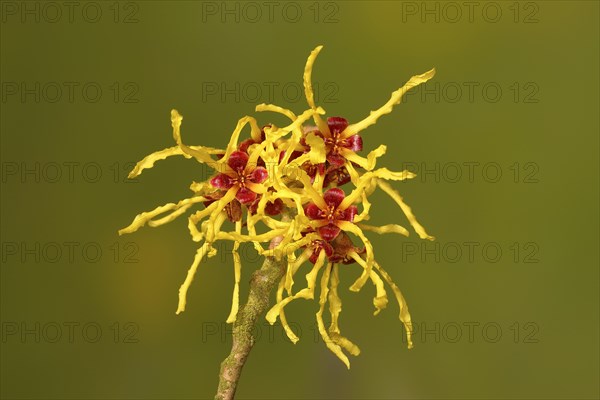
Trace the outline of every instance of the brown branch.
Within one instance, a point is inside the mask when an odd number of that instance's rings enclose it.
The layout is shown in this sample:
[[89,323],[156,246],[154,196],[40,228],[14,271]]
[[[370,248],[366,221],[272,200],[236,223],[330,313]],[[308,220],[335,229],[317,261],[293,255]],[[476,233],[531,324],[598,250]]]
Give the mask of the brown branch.
[[266,310],[269,305],[270,293],[282,278],[285,272],[286,266],[285,259],[278,261],[271,257],[267,257],[261,269],[255,271],[252,275],[247,303],[240,309],[233,327],[233,339],[231,352],[221,365],[218,390],[214,400],[230,400],[234,398],[241,371],[254,344],[253,329],[257,320]]

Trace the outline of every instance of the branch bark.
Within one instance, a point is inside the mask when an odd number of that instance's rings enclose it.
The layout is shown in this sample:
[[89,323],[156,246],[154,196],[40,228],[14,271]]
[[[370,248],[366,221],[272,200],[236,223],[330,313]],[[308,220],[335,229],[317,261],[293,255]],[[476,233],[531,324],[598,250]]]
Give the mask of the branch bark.
[[247,303],[239,311],[233,327],[232,349],[228,357],[222,362],[220,372],[218,389],[214,400],[230,400],[234,398],[241,372],[255,341],[253,334],[253,329],[258,318],[266,311],[269,304],[270,294],[285,274],[286,264],[285,258],[280,261],[268,256],[260,269],[255,271],[252,275]]

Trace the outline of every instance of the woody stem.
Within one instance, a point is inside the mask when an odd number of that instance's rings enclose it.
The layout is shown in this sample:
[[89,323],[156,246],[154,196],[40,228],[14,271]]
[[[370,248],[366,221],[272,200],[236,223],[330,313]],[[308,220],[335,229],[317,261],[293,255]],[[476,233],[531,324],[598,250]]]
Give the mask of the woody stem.
[[221,364],[218,389],[215,400],[230,400],[234,398],[238,382],[241,375],[242,369],[255,342],[253,331],[256,321],[267,309],[269,305],[270,294],[282,278],[285,273],[287,262],[283,259],[279,261],[272,257],[267,257],[261,268],[253,273],[250,282],[250,288],[247,302],[239,311],[233,326],[232,339],[232,348],[230,353]]

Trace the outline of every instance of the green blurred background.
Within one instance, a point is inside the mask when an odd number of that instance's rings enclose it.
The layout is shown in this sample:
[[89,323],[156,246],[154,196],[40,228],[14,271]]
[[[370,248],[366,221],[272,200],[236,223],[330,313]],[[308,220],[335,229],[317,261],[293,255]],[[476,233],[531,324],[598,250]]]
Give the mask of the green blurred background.
[[[115,233],[140,212],[187,197],[191,181],[207,178],[207,171],[189,159],[162,161],[132,184],[123,181],[132,163],[153,151],[172,145],[169,112],[174,106],[184,115],[183,134],[187,143],[223,147],[238,118],[253,112],[256,103],[273,102],[300,112],[307,107],[299,92],[306,57],[318,43],[325,46],[314,67],[317,97],[328,113],[357,121],[385,102],[410,76],[437,67],[437,76],[363,134],[367,149],[388,144],[382,165],[398,170],[406,166],[420,175],[412,181],[396,185],[438,244],[419,242],[417,237],[372,236],[377,256],[405,293],[417,330],[414,350],[407,350],[393,297],[384,313],[372,317],[372,285],[357,294],[346,290],[360,272],[356,264],[342,269],[342,331],[363,349],[348,372],[315,336],[316,302],[297,302],[289,306],[287,317],[300,330],[301,342],[292,346],[278,326],[258,325],[261,335],[244,370],[237,395],[241,399],[500,399],[590,399],[599,397],[598,154],[598,1],[477,2],[471,3],[367,1],[242,3],[160,1],[55,3],[3,1],[1,31],[2,291],[1,396],[8,399],[127,398],[178,399],[213,397],[220,362],[230,350],[231,339],[224,321],[229,311],[233,279],[230,246],[201,266],[189,293],[187,312],[176,317],[177,291],[196,252],[184,217],[158,229],[146,228],[122,238]],[[385,195],[374,195],[373,222],[406,224],[404,217]],[[244,251],[243,297],[250,274],[260,263],[253,251]],[[258,123],[283,122],[276,114],[260,114]]]

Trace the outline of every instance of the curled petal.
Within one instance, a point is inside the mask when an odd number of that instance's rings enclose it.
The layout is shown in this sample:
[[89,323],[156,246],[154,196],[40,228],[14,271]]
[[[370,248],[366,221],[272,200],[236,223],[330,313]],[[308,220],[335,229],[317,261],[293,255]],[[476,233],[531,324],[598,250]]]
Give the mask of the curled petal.
[[338,207],[340,203],[344,200],[345,196],[345,192],[341,189],[337,188],[331,188],[324,193],[323,197],[325,201],[329,206],[333,206]]
[[363,149],[363,143],[362,138],[361,136],[357,134],[358,135],[353,135],[347,138],[345,147],[355,152],[360,151]]
[[235,183],[233,179],[229,176],[225,174],[218,174],[217,176],[213,177],[210,181],[211,185],[216,188],[221,189],[230,189],[234,184]]
[[265,181],[268,177],[268,173],[266,169],[263,167],[256,167],[248,177],[250,181],[254,182],[255,183],[261,183]]
[[[315,103],[314,98],[314,93],[312,87],[312,68],[315,60],[317,56],[323,47],[324,46],[320,45],[315,48],[308,57],[305,67],[303,78],[306,100],[311,109],[317,111],[318,109]],[[328,131],[328,126],[316,112],[313,116],[315,122],[320,131],[324,133]]]
[[341,117],[329,117],[327,120],[327,124],[332,135],[335,133],[340,133],[344,131],[349,124],[348,123],[348,122],[345,118]]
[[307,134],[305,138],[304,138],[306,145],[310,146],[309,157],[311,164],[320,164],[325,162],[326,158],[326,150],[325,143],[322,137],[316,135],[316,134],[312,132]]
[[242,151],[234,151],[229,157],[227,163],[233,170],[238,171],[242,171],[246,167],[249,158],[248,154]]
[[[235,242],[233,246],[232,252],[234,264],[234,286],[231,310],[226,322],[231,323],[235,322],[239,308],[239,286],[241,275],[241,259],[238,251],[239,247],[239,242]],[[236,232],[241,233],[242,224],[241,220],[237,220],[235,228],[236,228]]]
[[358,214],[358,210],[356,206],[354,205],[350,205],[344,212],[344,220],[348,221],[353,222],[355,215]]
[[435,68],[420,75],[412,76],[404,86],[393,92],[390,98],[383,106],[376,110],[370,112],[369,116],[359,122],[352,125],[347,128],[342,136],[347,137],[356,134],[377,122],[380,117],[391,112],[394,105],[396,105],[400,103],[403,96],[408,90],[431,79],[435,74]]
[[[129,173],[128,178],[131,179],[140,175],[145,169],[149,169],[153,167],[156,161],[159,161],[175,155],[182,155],[187,158],[191,157],[179,146],[170,147],[153,153],[147,156],[136,164],[133,170]],[[204,162],[210,165],[210,154],[217,154],[221,150],[200,146],[189,146],[187,150],[193,154],[200,162]],[[201,153],[206,153],[206,156],[200,156]]]
[[196,272],[201,261],[207,254],[211,248],[211,243],[205,242],[197,251],[196,255],[192,264],[188,271],[184,282],[181,286],[179,290],[179,300],[177,309],[176,314],[179,314],[185,310],[186,302],[187,298],[187,292]]
[[369,171],[373,170],[376,164],[377,158],[381,157],[385,153],[387,149],[385,145],[380,145],[379,147],[369,153],[366,158],[360,156],[354,152],[344,148],[340,149],[340,153],[349,161]]
[[322,316],[327,298],[329,289],[328,286],[330,277],[331,263],[326,269],[321,278],[321,293],[319,301],[320,307],[316,315],[318,330],[326,345],[347,367],[349,370],[350,366],[347,356],[343,352],[341,347],[331,338],[325,328]]
[[413,328],[412,324],[411,317],[406,301],[397,285],[394,282],[387,272],[377,263],[373,264],[377,270],[392,289],[399,305],[400,310],[399,317],[400,321],[404,324],[406,332],[408,348],[410,349],[413,348],[412,336],[413,332]]
[[265,317],[270,324],[274,324],[281,310],[292,301],[299,298],[310,299],[314,299],[314,292],[318,273],[325,263],[324,254],[322,254],[318,257],[317,261],[309,273],[306,275],[307,287],[301,290],[294,295],[287,297],[272,307],[267,313]]
[[318,231],[322,239],[326,241],[330,241],[336,238],[341,230],[338,226],[331,224],[318,228]]
[[403,200],[402,196],[387,183],[381,180],[377,180],[378,186],[392,198],[399,206],[402,210],[406,216],[409,222],[421,239],[434,240],[436,239],[427,233],[423,227],[416,219],[416,218],[412,212],[412,210]]
[[375,232],[379,234],[392,233],[396,233],[408,237],[409,233],[407,229],[399,225],[395,224],[389,224],[381,226],[374,226],[366,224],[358,224],[359,227],[364,230]]
[[313,203],[309,203],[305,208],[305,213],[309,218],[314,220],[317,219],[322,219],[322,212],[320,208],[315,204]]
[[[207,197],[196,196],[191,198],[179,201],[177,204],[173,203],[169,203],[163,206],[160,206],[149,212],[143,212],[135,217],[134,221],[129,226],[118,231],[119,235],[135,232],[136,231],[147,223],[151,226],[158,226],[171,221],[189,209],[194,204],[198,202],[204,202]],[[172,210],[176,210],[168,215],[156,220],[152,219],[166,212]]]
[[257,194],[247,188],[243,187],[241,188],[240,188],[236,195],[236,198],[240,203],[245,204],[251,203],[256,199],[257,195]]

